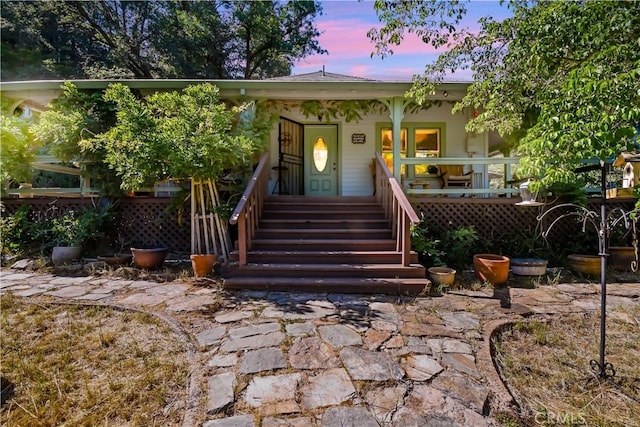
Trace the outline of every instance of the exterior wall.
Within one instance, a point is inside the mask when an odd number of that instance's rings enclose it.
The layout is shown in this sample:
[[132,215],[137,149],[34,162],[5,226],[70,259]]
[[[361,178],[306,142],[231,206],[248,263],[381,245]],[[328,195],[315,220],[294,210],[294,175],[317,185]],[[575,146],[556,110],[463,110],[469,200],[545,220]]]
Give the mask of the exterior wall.
[[[389,110],[372,112],[358,122],[342,122],[338,124],[339,178],[339,195],[350,196],[364,196],[373,194],[373,182],[370,165],[375,156],[376,151],[380,149],[380,137],[377,133],[377,125],[391,123]],[[453,103],[448,101],[439,106],[435,106],[427,110],[415,112],[405,112],[403,123],[445,123],[445,129],[441,153],[441,157],[457,157],[466,158],[475,156],[482,157],[487,155],[487,147],[485,135],[480,135],[470,139],[464,128],[468,120],[467,113],[451,114]],[[307,118],[298,109],[294,108],[289,111],[282,113],[282,117],[304,124],[324,124],[313,118]],[[270,149],[271,167],[278,166],[278,124],[272,130],[270,141]],[[353,134],[363,134],[365,138],[365,144],[352,143]],[[277,173],[272,170],[270,192],[277,181]]]

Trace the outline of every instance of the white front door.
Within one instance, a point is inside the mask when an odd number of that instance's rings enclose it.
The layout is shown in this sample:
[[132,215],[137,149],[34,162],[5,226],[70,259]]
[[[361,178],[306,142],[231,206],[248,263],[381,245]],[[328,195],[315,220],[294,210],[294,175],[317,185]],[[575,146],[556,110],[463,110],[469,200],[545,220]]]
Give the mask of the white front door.
[[337,125],[306,125],[304,132],[305,162],[305,195],[314,196],[327,196],[338,195],[338,158],[337,135]]

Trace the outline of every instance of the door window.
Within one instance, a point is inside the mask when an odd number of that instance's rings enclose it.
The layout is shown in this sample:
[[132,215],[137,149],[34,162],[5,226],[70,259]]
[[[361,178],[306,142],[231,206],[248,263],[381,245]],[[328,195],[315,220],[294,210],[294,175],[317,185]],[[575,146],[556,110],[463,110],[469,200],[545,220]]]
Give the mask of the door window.
[[323,172],[327,166],[328,160],[328,147],[324,139],[320,135],[316,140],[313,147],[313,158],[315,167],[318,172]]

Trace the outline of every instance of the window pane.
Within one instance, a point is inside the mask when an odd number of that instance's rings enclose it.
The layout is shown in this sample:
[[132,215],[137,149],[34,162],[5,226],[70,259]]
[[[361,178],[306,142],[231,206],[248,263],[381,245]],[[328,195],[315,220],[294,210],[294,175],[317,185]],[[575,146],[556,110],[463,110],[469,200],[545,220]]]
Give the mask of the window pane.
[[[415,129],[414,133],[415,141],[416,157],[423,157],[427,158],[440,156],[440,129],[436,128],[428,128],[424,129]],[[422,165],[415,165],[415,171],[416,175],[423,175],[428,174],[429,165],[424,164]]]
[[328,146],[324,140],[321,136],[317,138],[314,144],[313,151],[313,156],[314,164],[318,172],[322,172],[325,170],[328,160]]
[[[381,130],[382,144],[382,156],[389,168],[393,174],[393,134],[392,129],[387,128]],[[402,128],[400,137],[401,141],[401,157],[407,157],[407,129]],[[405,165],[402,165],[401,173],[404,174],[405,172]]]

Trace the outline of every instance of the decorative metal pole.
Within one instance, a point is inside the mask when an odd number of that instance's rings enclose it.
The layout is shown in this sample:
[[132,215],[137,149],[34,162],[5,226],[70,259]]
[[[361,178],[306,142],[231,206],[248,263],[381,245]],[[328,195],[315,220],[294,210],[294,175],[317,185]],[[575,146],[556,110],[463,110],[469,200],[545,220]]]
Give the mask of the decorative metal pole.
[[[574,207],[577,211],[570,213],[565,213],[556,218],[542,234],[543,238],[547,236],[552,227],[561,219],[568,216],[575,215],[582,217],[583,227],[584,233],[587,222],[591,223],[596,229],[598,233],[599,255],[601,259],[601,271],[600,275],[601,287],[600,344],[600,351],[599,360],[590,360],[590,366],[593,372],[601,379],[607,379],[615,376],[615,369],[611,363],[606,362],[605,352],[606,346],[606,285],[607,277],[606,273],[607,263],[607,243],[609,230],[607,221],[608,219],[606,209],[607,183],[606,181],[609,163],[601,160],[598,165],[590,165],[576,169],[574,172],[578,173],[590,171],[600,170],[601,174],[601,200],[599,220],[599,224],[596,222],[597,212],[574,204],[563,204],[557,205],[547,210],[538,216],[536,220],[541,221],[549,213],[559,208]],[[627,220],[627,214],[622,212],[621,219]],[[616,224],[618,220],[613,223]]]
[[606,208],[606,200],[607,190],[606,185],[607,163],[603,161],[600,162],[601,176],[601,195],[600,218],[599,243],[599,254],[601,258],[601,314],[600,323],[600,355],[599,362],[595,360],[590,360],[590,365],[593,372],[601,379],[606,379],[615,376],[615,370],[612,364],[605,361],[606,325],[606,286],[607,278],[606,273],[607,261],[607,240],[608,234]]

